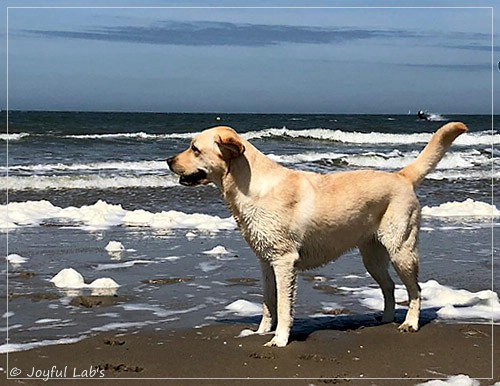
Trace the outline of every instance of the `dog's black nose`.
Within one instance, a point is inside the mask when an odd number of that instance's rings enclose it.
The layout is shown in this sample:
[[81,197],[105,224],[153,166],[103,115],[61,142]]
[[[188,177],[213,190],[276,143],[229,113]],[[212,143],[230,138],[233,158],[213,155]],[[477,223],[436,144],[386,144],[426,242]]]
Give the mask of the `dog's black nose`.
[[170,169],[172,168],[172,164],[173,164],[175,160],[175,155],[174,157],[168,158],[166,161]]

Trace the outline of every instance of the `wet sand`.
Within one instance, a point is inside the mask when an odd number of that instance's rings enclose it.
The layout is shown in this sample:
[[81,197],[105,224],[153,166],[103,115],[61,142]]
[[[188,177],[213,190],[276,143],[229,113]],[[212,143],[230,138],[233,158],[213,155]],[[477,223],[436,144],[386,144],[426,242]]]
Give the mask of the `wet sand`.
[[[408,334],[398,333],[396,324],[372,326],[353,325],[346,329],[316,329],[293,334],[289,345],[284,348],[270,348],[262,346],[271,336],[252,335],[242,338],[235,338],[243,328],[255,328],[255,324],[231,323],[227,322],[196,329],[130,332],[124,333],[102,333],[73,344],[50,346],[9,354],[9,369],[18,368],[21,372],[11,384],[48,385],[46,381],[29,379],[34,371],[44,378],[44,373],[53,369],[52,377],[80,378],[76,380],[66,380],[58,384],[73,385],[95,385],[96,378],[107,379],[101,384],[114,385],[136,383],[123,378],[141,379],[140,385],[324,385],[329,384],[370,385],[413,385],[429,379],[445,378],[457,374],[466,374],[473,378],[492,378],[492,353],[497,360],[495,367],[496,377],[491,381],[482,381],[480,385],[491,385],[500,379],[500,349],[498,343],[492,351],[492,335],[498,342],[500,326],[469,324],[428,323],[418,333]],[[6,355],[1,355],[1,366],[6,369]],[[177,378],[160,381],[154,378]],[[402,378],[398,379],[376,379],[372,378]],[[85,377],[95,378],[86,381]],[[271,378],[258,380],[254,378]]]

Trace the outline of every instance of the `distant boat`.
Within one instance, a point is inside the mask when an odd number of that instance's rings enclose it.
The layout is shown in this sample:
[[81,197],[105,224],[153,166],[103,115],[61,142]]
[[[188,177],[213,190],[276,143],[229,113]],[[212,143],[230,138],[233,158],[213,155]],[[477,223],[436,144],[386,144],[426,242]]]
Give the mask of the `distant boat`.
[[420,120],[429,120],[429,115],[425,112],[423,110],[419,110],[421,111],[418,111],[417,115]]
[[433,122],[440,121],[448,121],[448,119],[440,114],[438,113],[434,113],[420,110],[417,114],[418,119],[424,121],[429,121]]

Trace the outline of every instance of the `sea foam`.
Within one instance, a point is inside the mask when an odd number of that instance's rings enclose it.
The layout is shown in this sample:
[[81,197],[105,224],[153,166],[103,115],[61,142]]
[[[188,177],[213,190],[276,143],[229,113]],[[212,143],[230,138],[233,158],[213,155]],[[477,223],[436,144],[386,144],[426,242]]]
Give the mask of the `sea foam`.
[[495,205],[473,200],[469,198],[462,202],[447,202],[435,207],[424,206],[422,209],[422,216],[437,217],[456,218],[463,217],[471,217],[489,219],[493,217],[500,217],[500,212]]
[[[422,301],[422,310],[431,309],[435,310],[436,314],[440,319],[465,320],[471,319],[494,320],[500,320],[500,305],[498,294],[490,290],[485,290],[477,292],[471,292],[464,289],[456,289],[442,285],[433,279],[420,284]],[[339,287],[339,290],[345,291],[350,293],[359,300],[362,305],[368,308],[379,311],[384,310],[384,302],[382,294],[379,288],[363,287],[356,288],[346,287]],[[395,296],[397,302],[402,302],[407,300],[407,293],[404,285],[396,285]]]
[[159,213],[154,213],[143,210],[130,211],[123,209],[121,205],[109,204],[101,200],[92,205],[62,208],[55,206],[46,200],[40,201],[15,202],[0,206],[0,231],[24,226],[37,226],[55,221],[60,225],[65,223],[88,230],[105,229],[114,226],[124,226],[147,227],[166,229],[194,229],[207,232],[214,232],[235,229],[236,224],[233,218],[223,218],[200,213],[189,214],[177,211],[163,211]]
[[6,258],[6,260],[10,263],[15,266],[23,264],[27,262],[28,260],[28,259],[20,255],[16,254],[9,254]]
[[259,304],[242,299],[239,299],[231,303],[226,306],[225,309],[239,316],[253,316],[262,314],[262,306]]
[[81,289],[85,288],[96,289],[114,289],[119,287],[119,284],[110,278],[99,278],[95,280],[89,284],[85,284],[83,276],[79,272],[72,268],[64,268],[50,280],[56,287],[66,289]]
[[29,350],[35,348],[48,346],[53,345],[67,344],[71,344],[76,343],[86,338],[88,336],[84,335],[79,337],[71,338],[63,338],[52,340],[44,340],[27,343],[9,343],[0,345],[0,354],[10,353],[11,352],[24,351]]
[[[92,205],[62,208],[55,206],[47,201],[40,201],[13,202],[6,205],[0,205],[0,230],[10,229],[27,226],[37,226],[56,222],[58,225],[65,224],[89,230],[104,229],[115,226],[148,227],[162,229],[191,229],[211,233],[223,230],[232,230],[236,228],[236,223],[232,217],[224,218],[198,213],[189,214],[178,211],[164,211],[157,213],[141,210],[130,211],[123,209],[121,205],[109,204],[101,200]],[[484,221],[496,217],[500,217],[500,211],[493,205],[468,199],[463,202],[449,202],[436,207],[425,206],[422,210],[422,214],[429,217],[460,218],[468,217],[478,221]]]
[[[470,378],[468,375],[460,374],[453,376],[449,377],[445,380],[431,380],[423,383],[419,383],[414,386],[480,386],[480,382],[478,380]],[[495,383],[493,386],[499,385],[500,383]]]

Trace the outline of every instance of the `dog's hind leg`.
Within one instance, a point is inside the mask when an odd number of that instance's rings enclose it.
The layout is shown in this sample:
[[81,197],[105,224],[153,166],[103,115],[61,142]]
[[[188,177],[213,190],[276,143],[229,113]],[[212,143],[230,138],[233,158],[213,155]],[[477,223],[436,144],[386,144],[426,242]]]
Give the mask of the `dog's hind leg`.
[[382,323],[389,323],[394,321],[394,310],[395,306],[394,289],[394,283],[388,271],[390,261],[388,253],[385,247],[375,238],[360,245],[359,249],[363,259],[364,264],[367,270],[373,278],[380,286],[384,297],[384,311],[382,319]]
[[290,332],[293,322],[293,309],[296,291],[297,273],[294,264],[298,257],[298,254],[287,254],[272,263],[275,275],[277,294],[277,314],[278,320],[275,335],[265,346],[273,346],[284,347],[288,342]]
[[277,319],[277,300],[276,283],[275,274],[271,265],[266,261],[260,260],[262,270],[264,298],[263,305],[263,316],[257,331],[255,332],[260,334],[267,333],[271,331]]
[[418,331],[419,327],[420,303],[421,291],[418,283],[419,265],[419,256],[417,247],[420,218],[420,211],[417,204],[410,208],[407,220],[402,222],[400,218],[393,221],[386,221],[384,225],[380,228],[382,235],[380,239],[381,243],[387,248],[391,262],[401,280],[407,289],[409,300],[409,308],[404,322],[399,326],[399,330],[405,332],[413,332]]
[[406,288],[408,293],[409,301],[409,308],[404,322],[399,326],[399,330],[403,332],[415,332],[419,330],[420,300],[420,288],[418,282],[418,262],[419,258],[417,249],[409,249],[403,248],[391,257],[392,264]]

